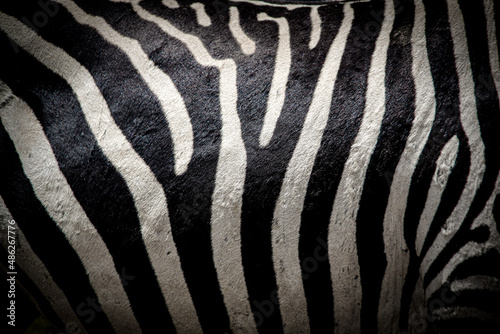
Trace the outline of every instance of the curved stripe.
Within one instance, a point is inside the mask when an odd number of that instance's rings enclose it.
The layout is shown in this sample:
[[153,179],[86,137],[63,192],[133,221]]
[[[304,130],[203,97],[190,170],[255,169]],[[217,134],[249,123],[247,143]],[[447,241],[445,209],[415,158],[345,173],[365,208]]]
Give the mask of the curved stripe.
[[[497,39],[497,34],[495,24],[495,19],[500,21],[500,18],[495,18],[494,3],[492,0],[484,0],[484,4],[486,20],[488,38],[489,56],[492,75],[497,92],[500,96],[500,60],[498,52]],[[500,5],[497,1],[496,6]]]
[[476,257],[480,256],[488,251],[488,247],[484,244],[479,243],[471,241],[457,251],[440,272],[430,283],[425,290],[425,296],[432,296],[436,291],[442,287],[444,283],[448,281],[450,275],[457,266],[461,263],[468,258]]
[[320,39],[321,33],[321,18],[318,11],[319,6],[314,6],[316,7],[311,7],[310,15],[311,25],[311,35],[309,45],[309,49],[314,49],[317,45]]
[[348,328],[355,332],[360,332],[360,314],[362,293],[360,280],[353,277],[360,275],[356,241],[356,218],[366,173],[371,156],[375,148],[385,110],[385,75],[386,61],[391,32],[395,14],[393,2],[389,0],[385,2],[386,6],[382,26],[376,42],[368,77],[366,103],[362,121],[354,142],[349,153],[336,194],[330,220],[328,240],[333,289],[335,299],[334,306],[335,321],[340,324],[337,331]]
[[481,133],[477,114],[476,101],[474,90],[475,85],[473,79],[464,24],[463,17],[457,1],[453,0],[447,0],[448,12],[450,28],[453,42],[454,55],[458,74],[460,109],[460,118],[466,137],[467,135],[471,153],[471,163],[465,187],[457,204],[450,216],[448,218],[444,227],[435,240],[433,244],[422,261],[422,271],[426,272],[433,260],[440,252],[442,248],[453,236],[458,230],[467,213],[467,208],[469,208],[481,183],[485,168],[485,159],[484,154],[485,148],[481,138]]
[[[379,321],[378,325],[379,329],[386,328],[384,321],[389,318],[395,310],[399,310],[403,287],[403,279],[394,281],[394,277],[398,277],[398,274],[405,275],[408,269],[409,257],[408,253],[404,251],[408,249],[404,236],[404,218],[411,180],[409,176],[413,174],[432,127],[435,118],[436,108],[435,91],[427,51],[427,45],[425,33],[426,20],[424,4],[420,1],[414,1],[415,13],[414,24],[411,38],[412,50],[412,72],[415,88],[415,114],[412,127],[403,152],[394,174],[384,220],[384,228],[383,233],[387,266],[382,285],[378,316]],[[395,321],[391,331],[397,332],[399,321]],[[398,313],[395,318],[400,318]]]
[[428,230],[436,212],[442,197],[443,192],[448,181],[448,178],[455,164],[458,152],[459,142],[457,136],[453,136],[444,146],[436,163],[436,168],[430,188],[428,192],[426,202],[418,225],[416,237],[416,252],[419,256],[425,240]]
[[189,50],[197,61],[203,66],[216,67],[220,72],[220,96],[222,125],[221,134],[221,143],[212,202],[211,217],[211,236],[214,262],[221,290],[231,323],[231,327],[234,332],[240,332],[244,330],[250,333],[257,332],[255,322],[248,299],[248,294],[243,271],[241,252],[241,211],[247,163],[246,150],[242,137],[240,120],[237,111],[237,71],[235,62],[231,59],[219,60],[212,58],[200,39],[193,35],[182,32],[166,20],[150,13],[136,3],[132,2],[135,12],[142,18],[154,23],[167,34],[181,41]]
[[293,333],[302,330],[309,332],[309,321],[306,310],[306,301],[302,281],[298,250],[299,242],[300,219],[309,180],[317,153],[319,149],[330,111],[333,92],[342,56],[338,50],[344,50],[348,34],[351,28],[353,17],[353,9],[349,6],[344,6],[344,19],[337,35],[331,45],[322,68],[304,124],[298,141],[287,169],[280,193],[276,204],[272,226],[272,236],[273,260],[278,289],[278,294],[285,333]]
[[[50,303],[56,313],[65,324],[66,328],[77,329],[78,333],[86,334],[87,332],[74,312],[66,297],[62,291],[53,280],[49,272],[37,255],[35,254],[25,237],[22,231],[18,228],[15,233],[19,238],[19,245],[16,249],[16,262],[36,285],[43,295]],[[0,196],[0,217],[6,217],[9,221],[14,219],[8,210],[2,198]],[[8,247],[6,238],[0,238],[3,247],[7,249]]]
[[267,110],[264,118],[262,130],[260,134],[259,141],[260,146],[263,147],[267,146],[270,142],[285,100],[287,84],[291,65],[290,34],[288,23],[285,18],[274,18],[269,16],[265,13],[259,13],[257,17],[258,21],[273,21],[278,24],[279,34],[279,39],[275,62],[273,77],[267,103]]
[[236,40],[244,54],[249,55],[254,54],[256,46],[254,41],[249,37],[245,33],[242,28],[240,24],[240,20],[239,11],[237,7],[231,6],[229,12],[230,17],[229,20],[229,29],[232,34]]
[[[0,110],[1,121],[14,144],[22,164],[24,172],[32,184],[34,192],[43,205],[50,216],[63,232],[70,243],[77,253],[88,274],[93,287],[97,295],[99,303],[116,331],[120,332],[129,328],[138,333],[142,332],[131,309],[129,301],[121,283],[112,258],[104,242],[78,202],[60,169],[51,147],[41,125],[30,107],[23,101],[15,97]],[[24,48],[26,39],[12,35],[13,30],[20,35],[33,34],[33,32],[12,17],[0,13],[1,22],[0,29],[4,30],[19,46]]]
[[198,2],[194,3],[193,3],[189,6],[196,12],[196,16],[198,24],[202,26],[207,27],[211,25],[211,21],[210,17],[206,13],[204,4]]
[[146,84],[159,100],[163,112],[167,120],[171,134],[174,148],[175,166],[175,173],[178,175],[183,174],[187,169],[193,153],[193,131],[190,119],[182,97],[176,87],[171,78],[154,64],[144,52],[139,43],[134,39],[121,35],[110,26],[106,22],[103,18],[87,14],[72,1],[59,0],[54,1],[64,6],[73,16],[78,23],[87,25],[93,28],[108,42],[116,46],[127,55],[134,67],[142,77]]
[[[0,26],[14,42],[31,54],[48,68],[68,82],[78,99],[87,122],[92,132],[103,152],[124,179],[134,199],[140,222],[142,235],[159,283],[176,328],[198,330],[200,325],[195,321],[197,316],[184,278],[176,248],[172,237],[165,194],[162,187],[150,169],[133,149],[112,118],[110,111],[91,74],[74,59],[59,48],[37,36],[34,32],[15,19],[5,14],[1,14],[2,22]],[[120,328],[128,323],[115,319],[111,323]],[[103,261],[99,260],[92,263],[98,263]]]

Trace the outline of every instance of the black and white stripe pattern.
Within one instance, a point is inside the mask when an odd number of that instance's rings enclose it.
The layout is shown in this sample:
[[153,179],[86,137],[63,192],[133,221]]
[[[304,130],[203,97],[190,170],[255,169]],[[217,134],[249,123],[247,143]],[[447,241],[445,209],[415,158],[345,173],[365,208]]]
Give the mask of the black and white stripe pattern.
[[169,0],[42,0],[0,4],[0,41],[4,62],[0,69],[0,183],[2,231],[6,220],[14,218],[19,228],[19,281],[53,329],[84,333],[174,332],[185,333],[454,333],[500,332],[500,122],[499,5],[491,0],[398,0],[336,1],[323,5],[306,5],[293,1],[273,1],[284,5],[245,0],[193,2]]

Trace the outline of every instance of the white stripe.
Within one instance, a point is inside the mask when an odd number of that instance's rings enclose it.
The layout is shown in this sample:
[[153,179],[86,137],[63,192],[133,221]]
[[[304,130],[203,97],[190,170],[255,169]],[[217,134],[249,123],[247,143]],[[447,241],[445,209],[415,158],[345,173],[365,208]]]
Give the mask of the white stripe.
[[[382,285],[379,305],[378,320],[378,329],[380,333],[398,332],[399,328],[399,310],[405,275],[407,271],[409,260],[408,247],[404,238],[404,219],[411,180],[421,153],[424,147],[432,127],[435,117],[436,106],[434,86],[428,58],[425,30],[425,10],[422,1],[415,1],[415,14],[413,30],[411,35],[412,57],[412,75],[415,87],[415,113],[412,127],[394,174],[387,206],[384,218],[384,228],[383,232],[385,252],[387,259],[387,265]],[[395,319],[389,326],[387,323],[387,319]]]
[[[166,197],[162,186],[156,179],[149,167],[134,150],[114,121],[107,104],[90,73],[80,64],[61,49],[42,39],[28,28],[12,17],[2,14],[1,26],[13,41],[31,54],[51,70],[62,77],[70,85],[77,97],[87,122],[92,132],[103,152],[124,179],[133,197],[141,226],[142,235],[150,258],[175,326],[180,330],[200,331],[195,310],[183,276],[179,257],[171,233]],[[126,322],[121,321],[114,326],[125,326]],[[122,314],[119,318],[127,318]]]
[[304,294],[298,248],[300,224],[300,219],[309,180],[317,153],[319,149],[330,111],[333,92],[337,75],[343,53],[338,50],[344,50],[348,34],[350,30],[353,18],[353,9],[349,6],[344,6],[344,16],[342,25],[329,50],[322,68],[304,124],[298,141],[287,169],[281,190],[276,204],[272,228],[273,263],[277,282],[280,305],[285,333],[309,332],[309,320],[307,314],[306,299]]
[[321,33],[321,18],[318,11],[319,7],[315,6],[316,7],[311,7],[310,15],[311,25],[311,35],[309,45],[309,49],[314,49],[317,45],[320,39]]
[[217,67],[220,72],[220,95],[222,128],[220,152],[216,174],[215,187],[212,202],[211,234],[213,255],[219,283],[231,324],[231,328],[235,332],[247,331],[254,334],[257,330],[250,306],[243,270],[241,254],[241,214],[242,198],[246,172],[246,149],[242,138],[240,121],[237,111],[237,71],[235,62],[231,59],[219,60],[212,58],[198,37],[182,32],[166,20],[151,14],[138,5],[134,3],[133,7],[140,17],[156,24],[166,33],[173,37],[179,39],[190,50],[197,62],[204,66]]
[[334,296],[335,300],[334,307],[335,320],[338,325],[335,333],[352,332],[360,332],[361,287],[360,280],[354,278],[360,275],[356,242],[356,219],[365,178],[367,168],[376,144],[385,110],[385,71],[387,54],[394,17],[394,6],[392,0],[387,0],[385,4],[384,20],[375,47],[368,76],[366,99],[366,104],[362,121],[348,158],[344,167],[340,183],[336,193],[329,227],[328,246]]
[[449,260],[445,266],[435,278],[431,282],[425,290],[425,295],[430,296],[445,284],[449,281],[449,276],[457,266],[462,263],[467,259],[474,257],[477,257],[485,253],[488,249],[487,245],[474,242],[469,242],[453,255],[453,257]]
[[[19,243],[16,247],[16,262],[24,271],[40,290],[44,296],[50,303],[53,309],[65,324],[66,328],[82,334],[87,333],[85,329],[71,307],[66,297],[62,291],[53,280],[50,274],[42,262],[33,251],[26,239],[22,231],[20,230],[18,225],[16,225],[15,235],[19,237]],[[0,196],[0,219],[13,220],[12,216],[8,210],[2,198]],[[5,238],[1,238],[2,245],[7,251],[8,247],[6,233]]]
[[447,184],[449,176],[455,164],[458,152],[459,144],[459,139],[454,135],[446,144],[443,148],[439,157],[436,163],[436,168],[433,179],[428,192],[426,201],[423,212],[420,218],[416,236],[416,251],[418,256],[419,256],[429,228],[439,205],[442,198],[443,192]]
[[496,324],[500,324],[499,316],[497,312],[488,312],[477,308],[469,307],[446,307],[442,308],[437,308],[433,311],[431,315],[436,319],[445,320],[457,320],[462,318],[467,321],[472,318],[483,321],[485,324],[489,323]]
[[[262,1],[254,0],[229,0],[232,2],[236,2],[252,4],[252,5],[259,6],[278,7],[282,7],[287,9],[288,10],[294,10],[300,8],[309,8],[317,6],[324,6],[322,5],[317,5],[297,4],[283,4],[271,3]],[[363,0],[366,1],[371,1],[369,0]]]
[[[14,98],[5,107],[0,110],[1,121],[14,144],[22,164],[23,170],[30,182],[37,197],[43,205],[48,214],[61,230],[77,253],[88,275],[99,302],[107,316],[115,331],[120,332],[130,329],[136,332],[142,332],[130,307],[129,301],[121,283],[112,258],[104,242],[75,197],[63,174],[59,169],[57,160],[39,122],[30,107],[22,100]],[[33,32],[12,17],[0,13],[0,28],[6,32],[9,37],[21,47],[25,48],[27,40],[36,46],[37,42]]]
[[170,77],[155,65],[143,51],[140,44],[136,40],[124,36],[115,31],[103,18],[87,14],[73,2],[68,0],[54,0],[67,8],[78,23],[87,25],[93,28],[108,42],[116,46],[125,53],[132,63],[147,85],[159,100],[163,112],[167,120],[171,134],[174,148],[175,166],[175,173],[179,175],[185,172],[187,169],[193,153],[193,131],[190,119],[182,97]]
[[229,12],[230,16],[229,23],[229,27],[230,31],[236,40],[244,54],[249,55],[254,54],[256,46],[254,41],[249,37],[245,33],[240,25],[240,21],[239,12],[237,7],[231,6]]
[[265,13],[259,13],[257,17],[258,21],[273,21],[278,24],[279,34],[279,40],[274,69],[273,77],[267,103],[267,110],[264,118],[263,125],[259,140],[260,147],[264,147],[268,145],[272,137],[285,100],[287,83],[291,65],[290,34],[288,23],[285,18],[274,18],[269,16]]
[[470,168],[465,187],[457,204],[442,230],[437,236],[436,239],[424,258],[422,264],[423,271],[426,272],[432,262],[432,259],[439,254],[443,247],[453,236],[459,228],[465,217],[479,187],[485,170],[484,145],[481,138],[481,134],[477,116],[476,101],[474,91],[474,85],[462,13],[456,0],[447,0],[449,16],[450,28],[454,46],[454,52],[458,76],[460,108],[460,117],[463,128],[469,143],[471,154],[471,161]]
[[198,24],[202,26],[207,27],[211,25],[211,21],[205,10],[204,4],[197,2],[196,3],[192,3],[190,6],[194,11],[195,9]]
[[[497,35],[495,23],[495,19],[500,21],[500,18],[495,18],[494,6],[494,2],[491,0],[484,0],[485,13],[486,17],[488,39],[489,49],[489,56],[492,75],[496,89],[497,95],[500,98],[498,95],[500,92],[500,61],[498,52],[497,39]],[[497,1],[496,6],[500,5]]]
[[451,290],[454,292],[460,292],[463,290],[484,290],[494,292],[500,292],[500,279],[490,276],[477,275],[475,276],[470,276],[465,279],[453,281],[451,285]]
[[[480,226],[488,226],[490,233],[489,238],[483,243],[479,244],[472,242],[469,243],[460,249],[437,276],[433,280],[426,290],[426,294],[428,296],[439,288],[439,285],[448,281],[448,276],[458,264],[469,258],[483,254],[489,249],[494,248],[500,252],[500,235],[495,226],[495,220],[493,216],[493,208],[496,197],[500,192],[500,174],[499,174],[495,183],[495,187],[486,204],[481,213],[477,216],[470,229],[474,229]],[[471,278],[468,278],[461,281],[464,283]],[[437,257],[438,253],[437,251],[433,258]]]
[[179,8],[179,5],[176,0],[162,0],[162,4],[167,7],[171,9],[175,9]]

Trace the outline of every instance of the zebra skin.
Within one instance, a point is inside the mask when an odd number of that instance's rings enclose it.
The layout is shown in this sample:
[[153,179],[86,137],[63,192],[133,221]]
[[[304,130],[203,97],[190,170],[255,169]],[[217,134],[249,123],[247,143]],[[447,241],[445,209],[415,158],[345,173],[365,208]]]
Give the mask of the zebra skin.
[[[15,326],[6,325],[11,332],[44,333],[332,333],[500,333],[500,70],[498,37],[500,4],[491,0],[466,0],[276,1],[269,3],[256,1],[92,0],[20,0],[0,3],[0,121],[1,268],[9,287],[15,286]],[[7,266],[11,228],[15,231],[15,276]]]

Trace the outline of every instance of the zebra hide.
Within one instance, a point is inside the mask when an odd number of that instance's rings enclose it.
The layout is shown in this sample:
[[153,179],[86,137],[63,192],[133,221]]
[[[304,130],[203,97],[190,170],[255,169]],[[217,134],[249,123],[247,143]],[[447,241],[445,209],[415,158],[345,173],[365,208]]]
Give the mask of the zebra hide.
[[500,120],[499,1],[490,0],[395,0],[337,1],[275,0],[271,1],[229,0],[21,0],[0,2],[0,242],[4,321],[10,333],[274,333],[500,333]]

